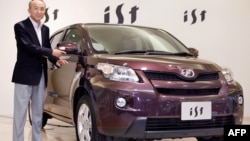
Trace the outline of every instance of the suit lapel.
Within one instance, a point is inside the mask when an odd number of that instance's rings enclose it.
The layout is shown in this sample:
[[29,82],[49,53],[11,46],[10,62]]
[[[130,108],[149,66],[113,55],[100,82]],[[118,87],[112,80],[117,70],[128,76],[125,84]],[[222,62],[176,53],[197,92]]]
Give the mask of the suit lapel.
[[[27,30],[30,35],[30,37],[31,37],[33,41],[35,41],[36,44],[40,46],[41,46],[39,42],[39,39],[38,38],[35,30],[32,23],[28,17],[26,20],[26,23],[28,30]],[[43,36],[43,33],[42,34]]]
[[44,39],[47,39],[46,35],[47,36],[45,27],[43,25],[41,29],[42,39],[42,46],[47,44],[44,43],[46,42],[45,41]]

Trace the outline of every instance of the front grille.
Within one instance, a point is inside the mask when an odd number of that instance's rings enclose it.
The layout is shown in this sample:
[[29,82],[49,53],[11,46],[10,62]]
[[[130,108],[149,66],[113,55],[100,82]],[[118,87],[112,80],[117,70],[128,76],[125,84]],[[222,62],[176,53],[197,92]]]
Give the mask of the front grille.
[[223,127],[226,125],[232,125],[234,124],[234,120],[233,116],[226,116],[224,117],[214,117],[210,120],[199,120],[185,121],[181,121],[181,119],[172,119],[164,118],[166,119],[158,118],[148,118],[146,124],[146,131],[159,131],[178,130],[192,129],[211,128],[218,128]]
[[[152,80],[171,81],[189,82],[191,83],[197,81],[214,81],[219,79],[219,75],[218,72],[213,72],[199,73],[197,76],[197,77],[190,79],[191,78],[186,78],[175,73],[151,71],[144,71],[144,73],[148,80]],[[162,87],[155,88],[157,92],[163,95],[174,95],[181,96],[185,95],[192,96],[197,96],[214,95],[218,95],[220,89],[221,84],[220,86],[214,87],[199,88],[201,87],[194,88],[196,89],[186,87],[186,89],[180,88],[173,88],[161,86]],[[176,83],[177,85],[179,84],[177,83]]]
[[177,74],[173,73],[154,72],[147,72],[145,71],[144,73],[146,77],[150,80],[157,80],[174,81],[209,81],[216,80],[220,77],[219,76],[218,72],[204,73],[199,74],[197,77],[191,80],[189,79],[191,78],[186,79],[182,77]]
[[158,88],[156,89],[158,93],[160,93],[164,95],[174,95],[181,96],[186,95],[193,96],[212,95],[217,95],[219,92],[220,88],[216,88],[204,89],[178,89],[162,88]]

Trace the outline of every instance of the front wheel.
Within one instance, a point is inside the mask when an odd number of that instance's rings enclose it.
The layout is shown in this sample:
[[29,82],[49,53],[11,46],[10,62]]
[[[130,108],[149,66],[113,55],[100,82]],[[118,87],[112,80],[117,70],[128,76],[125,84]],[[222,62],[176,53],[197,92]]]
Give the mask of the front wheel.
[[75,122],[75,128],[77,139],[77,141],[144,141],[142,140],[137,139],[133,139],[118,137],[112,137],[103,135],[98,132],[96,121],[96,118],[93,106],[89,96],[83,96],[79,101],[77,105],[76,111]]
[[76,112],[76,116],[77,114],[75,121],[76,125],[75,127],[77,139],[77,141],[106,141],[106,137],[98,133],[97,126],[95,119],[95,115],[94,111],[90,98],[87,96],[83,96],[79,101],[77,105]]

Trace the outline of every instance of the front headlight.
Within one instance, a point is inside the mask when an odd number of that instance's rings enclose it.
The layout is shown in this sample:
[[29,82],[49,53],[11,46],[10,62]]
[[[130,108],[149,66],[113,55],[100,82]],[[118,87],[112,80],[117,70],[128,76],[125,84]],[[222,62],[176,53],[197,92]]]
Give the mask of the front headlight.
[[117,81],[134,82],[138,82],[139,80],[139,79],[134,70],[130,68],[124,66],[120,66],[111,64],[103,63],[98,63],[97,65],[97,69],[101,71],[103,73],[104,77],[109,79],[112,80]]
[[232,84],[233,80],[232,74],[231,70],[227,68],[223,68],[222,70],[222,74],[223,74],[228,84]]

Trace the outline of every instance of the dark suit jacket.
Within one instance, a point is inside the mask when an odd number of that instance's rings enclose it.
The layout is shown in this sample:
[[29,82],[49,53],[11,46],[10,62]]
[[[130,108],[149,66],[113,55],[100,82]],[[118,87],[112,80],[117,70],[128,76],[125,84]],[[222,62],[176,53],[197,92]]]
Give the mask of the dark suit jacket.
[[47,26],[43,25],[41,29],[42,37],[42,45],[40,45],[39,41],[34,28],[30,19],[28,18],[15,24],[14,27],[15,36],[17,49],[17,58],[14,69],[12,78],[12,82],[17,83],[28,85],[38,85],[39,82],[41,78],[42,70],[44,70],[46,86],[47,84],[47,59],[48,59],[53,63],[55,64],[58,59],[57,57],[53,57],[52,55],[52,51],[49,39],[49,29]]

